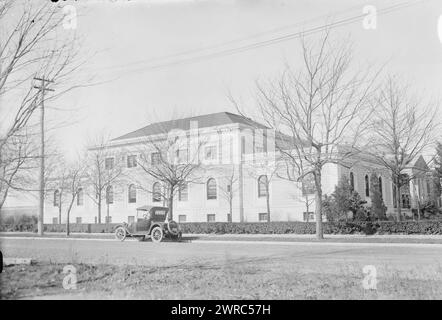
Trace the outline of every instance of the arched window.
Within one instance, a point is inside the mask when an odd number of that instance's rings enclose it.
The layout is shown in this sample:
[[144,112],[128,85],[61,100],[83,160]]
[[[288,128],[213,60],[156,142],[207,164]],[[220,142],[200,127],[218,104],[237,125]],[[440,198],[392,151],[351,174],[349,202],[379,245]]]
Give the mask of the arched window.
[[350,181],[351,189],[354,190],[354,176],[353,172],[350,172]]
[[160,202],[161,200],[161,186],[159,182],[155,182],[153,185],[152,190],[152,201],[155,202]]
[[380,175],[378,179],[379,183],[379,190],[381,198],[383,198],[383,192],[382,179]]
[[113,186],[112,188],[112,186],[108,186],[106,189],[106,203],[109,204],[113,204],[114,200]]
[[79,188],[77,192],[77,206],[82,206],[84,203],[84,193],[83,188]]
[[128,190],[128,202],[131,203],[136,203],[136,188],[134,184],[130,184]]
[[55,190],[54,193],[53,206],[55,207],[59,207],[60,203],[60,194],[59,190]]
[[209,200],[213,199],[217,199],[217,186],[216,182],[214,178],[209,178],[207,182],[207,199]]
[[366,197],[369,197],[370,196],[369,185],[369,176],[367,175],[365,175],[365,193]]
[[268,182],[267,177],[266,175],[261,175],[258,179],[258,197],[266,197],[268,192],[267,187]]

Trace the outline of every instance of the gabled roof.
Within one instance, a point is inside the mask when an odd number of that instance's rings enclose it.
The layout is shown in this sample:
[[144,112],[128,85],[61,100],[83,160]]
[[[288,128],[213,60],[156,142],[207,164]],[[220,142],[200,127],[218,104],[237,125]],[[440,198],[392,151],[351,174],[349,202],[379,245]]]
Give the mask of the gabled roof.
[[204,128],[236,123],[241,124],[255,128],[265,129],[267,127],[246,117],[228,112],[221,112],[180,119],[167,121],[154,123],[114,139],[112,141],[129,139],[166,133],[174,129],[189,130],[191,121],[198,121],[198,128]]

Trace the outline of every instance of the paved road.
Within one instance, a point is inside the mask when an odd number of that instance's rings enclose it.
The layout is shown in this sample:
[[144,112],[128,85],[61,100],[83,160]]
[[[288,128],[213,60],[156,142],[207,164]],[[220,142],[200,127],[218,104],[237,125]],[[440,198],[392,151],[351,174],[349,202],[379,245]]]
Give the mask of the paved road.
[[67,240],[53,239],[0,238],[0,247],[5,257],[13,257],[32,258],[38,261],[50,261],[60,263],[99,263],[123,265],[127,264],[165,267],[169,266],[192,265],[212,265],[266,261],[284,262],[300,268],[316,271],[323,271],[332,270],[331,266],[356,265],[361,266],[369,264],[396,270],[426,270],[439,273],[442,271],[442,246],[429,244],[423,245],[374,245],[364,244],[276,243],[244,242],[219,242],[215,241],[205,242],[181,243],[165,242],[158,244],[133,240],[123,242],[95,239],[71,239]]

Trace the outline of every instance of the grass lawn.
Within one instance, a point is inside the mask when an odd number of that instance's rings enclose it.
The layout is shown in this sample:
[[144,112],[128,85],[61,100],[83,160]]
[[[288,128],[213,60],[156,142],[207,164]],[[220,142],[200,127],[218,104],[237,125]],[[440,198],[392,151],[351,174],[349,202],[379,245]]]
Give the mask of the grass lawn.
[[77,270],[77,290],[65,290],[62,286],[64,264],[49,263],[40,263],[28,266],[14,266],[6,267],[0,277],[0,299],[60,298],[77,299],[442,299],[442,268],[438,266],[430,272],[419,270],[405,273],[391,270],[386,266],[378,277],[376,290],[367,290],[362,287],[363,275],[359,265],[321,266],[308,270],[297,268],[294,264],[284,260],[275,261],[251,259],[237,264],[218,264],[202,263],[198,265],[180,265],[163,267],[131,266],[74,264]]

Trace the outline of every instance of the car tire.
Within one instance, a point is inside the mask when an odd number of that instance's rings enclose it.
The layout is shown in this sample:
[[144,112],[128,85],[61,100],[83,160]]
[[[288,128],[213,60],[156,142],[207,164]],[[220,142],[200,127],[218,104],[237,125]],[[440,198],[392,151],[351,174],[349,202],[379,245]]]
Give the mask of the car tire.
[[158,227],[154,227],[151,231],[151,236],[152,242],[157,243],[161,242],[163,238],[164,234],[162,228],[157,226]]
[[124,227],[118,227],[117,229],[116,227],[115,234],[115,238],[120,241],[124,241],[127,235],[126,230]]

